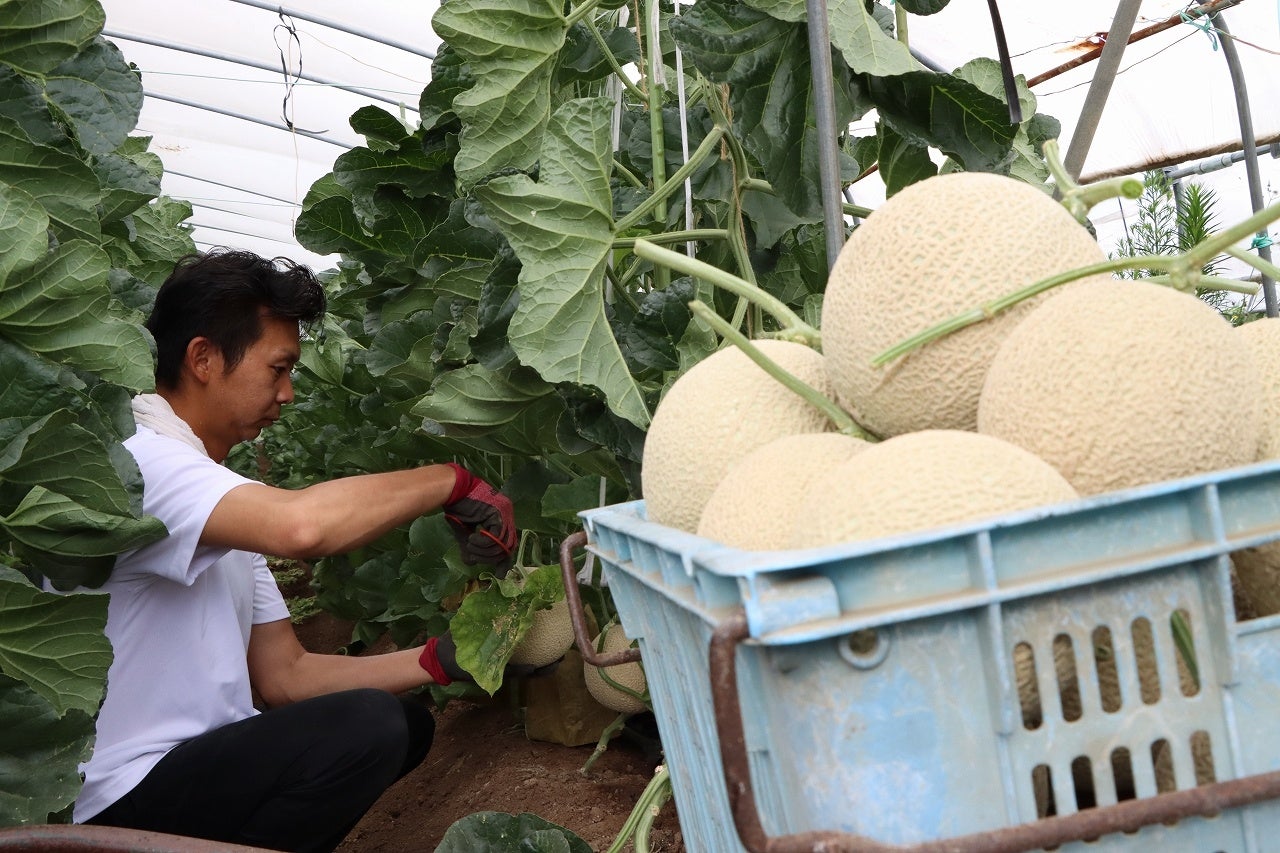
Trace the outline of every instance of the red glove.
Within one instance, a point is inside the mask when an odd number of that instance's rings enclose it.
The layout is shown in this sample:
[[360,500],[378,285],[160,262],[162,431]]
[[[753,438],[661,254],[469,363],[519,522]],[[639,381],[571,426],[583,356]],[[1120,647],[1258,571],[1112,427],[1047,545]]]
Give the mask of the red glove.
[[[420,653],[419,664],[432,678],[435,683],[441,686],[447,686],[456,680],[474,682],[474,677],[459,665],[456,659],[456,645],[450,633],[446,631],[442,636],[428,638]],[[504,670],[504,681],[516,677],[536,677],[550,674],[557,670],[560,660],[540,667],[509,663]]]
[[512,502],[491,485],[455,463],[445,463],[455,471],[456,478],[454,487],[443,508],[446,519],[460,546],[463,562],[469,565],[488,564],[503,570],[495,573],[501,576],[509,569],[517,538]]

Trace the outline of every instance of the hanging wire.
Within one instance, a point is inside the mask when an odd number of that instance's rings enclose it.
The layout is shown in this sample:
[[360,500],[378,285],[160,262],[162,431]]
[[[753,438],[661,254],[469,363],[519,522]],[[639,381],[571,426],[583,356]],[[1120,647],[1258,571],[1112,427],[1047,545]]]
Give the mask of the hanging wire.
[[988,5],[995,37],[1011,124],[1016,126],[1022,123],[1022,111],[1003,27],[996,0],[988,0]]
[[[290,130],[296,129],[291,117],[293,110],[293,90],[302,72],[302,50],[296,26],[282,10],[279,14],[281,23],[276,25],[273,31],[273,39],[280,55],[282,72],[284,80],[285,92],[282,102],[282,119]],[[282,30],[288,33],[287,43],[289,47],[288,56],[280,43],[279,37]],[[290,70],[290,61],[295,45],[297,49],[297,72]],[[328,130],[310,130],[311,133],[324,133]]]

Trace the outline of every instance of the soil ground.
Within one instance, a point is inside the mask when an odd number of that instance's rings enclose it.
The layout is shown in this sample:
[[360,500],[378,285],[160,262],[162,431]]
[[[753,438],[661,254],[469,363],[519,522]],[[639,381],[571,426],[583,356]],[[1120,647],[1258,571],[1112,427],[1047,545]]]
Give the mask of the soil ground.
[[[423,764],[389,789],[338,848],[338,853],[431,853],[453,822],[476,812],[531,813],[574,832],[597,853],[610,849],[661,759],[656,739],[646,736],[643,717],[614,739],[585,775],[582,771],[593,753],[594,744],[573,747],[530,739],[526,734],[518,706],[500,692],[494,701],[452,701],[438,714],[434,744]],[[317,652],[334,652],[350,643],[352,625],[323,612],[310,615],[297,626],[304,647]],[[680,853],[684,851],[674,801],[665,803],[648,837],[649,853]],[[375,654],[383,650],[375,645],[364,653]],[[623,850],[634,850],[628,841]]]

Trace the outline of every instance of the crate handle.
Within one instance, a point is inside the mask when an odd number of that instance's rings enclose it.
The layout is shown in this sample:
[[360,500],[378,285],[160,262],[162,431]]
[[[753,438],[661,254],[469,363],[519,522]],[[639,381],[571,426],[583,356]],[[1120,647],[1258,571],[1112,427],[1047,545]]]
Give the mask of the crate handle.
[[709,673],[723,773],[731,811],[739,839],[749,853],[961,853],[1015,853],[1052,848],[1071,841],[1093,839],[1115,832],[1131,832],[1147,825],[1196,816],[1212,816],[1229,809],[1280,797],[1280,770],[1080,811],[1071,815],[1055,816],[1004,828],[910,845],[887,844],[867,837],[839,831],[812,831],[772,837],[765,833],[756,804],[749,765],[737,682],[736,649],[750,634],[744,609],[717,625],[709,644]]
[[560,561],[564,586],[576,644],[586,664],[601,667],[610,667],[640,660],[641,654],[639,648],[630,648],[607,654],[598,654],[592,644],[590,639],[573,560],[574,551],[584,547],[589,540],[586,531],[577,531],[564,539],[560,548]]

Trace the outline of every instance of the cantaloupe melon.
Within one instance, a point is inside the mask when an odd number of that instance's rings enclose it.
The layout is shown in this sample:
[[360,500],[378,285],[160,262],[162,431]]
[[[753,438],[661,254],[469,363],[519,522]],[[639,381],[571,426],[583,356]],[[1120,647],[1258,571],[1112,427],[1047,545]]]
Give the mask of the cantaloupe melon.
[[[621,691],[606,682],[600,673],[600,668],[584,662],[584,676],[588,692],[602,705],[620,713],[634,714],[646,710],[646,704],[635,697]],[[643,695],[647,688],[647,682],[640,662],[631,662],[605,668],[609,678],[626,688]],[[630,648],[633,643],[619,623],[614,623],[604,629],[603,638],[598,637],[593,640],[592,644],[599,654],[610,654]]]
[[987,173],[948,173],[912,184],[887,200],[852,233],[831,270],[824,299],[822,334],[826,363],[841,403],[863,427],[882,437],[928,429],[976,430],[978,399],[988,366],[1003,338],[1043,295],[933,342],[883,366],[873,367],[873,358],[895,344],[942,321],[1052,275],[1107,260],[1091,234],[1045,191],[1015,179]]
[[1076,492],[1053,467],[1024,449],[992,437],[959,430],[926,430],[897,436],[870,446],[812,480],[810,501],[796,507],[792,517],[791,546],[797,548],[826,545],[905,533],[1076,499]]
[[815,478],[871,445],[864,440],[834,432],[798,434],[775,439],[749,453],[731,467],[708,499],[697,530],[698,534],[736,548],[747,550],[782,550],[790,547],[791,514],[797,506],[814,501],[808,486]]
[[562,598],[547,609],[534,611],[532,625],[520,640],[509,659],[509,663],[537,667],[546,666],[562,658],[575,641],[567,599]]
[[[752,450],[776,438],[797,433],[831,431],[832,423],[819,411],[769,375],[736,347],[725,347],[696,364],[674,382],[657,407],[645,441],[641,471],[642,489],[648,520],[691,532],[696,530],[705,503],[731,464]],[[826,376],[821,353],[801,344],[778,340],[761,340],[752,342],[772,361],[825,395],[834,397]]]
[[1246,343],[1216,311],[1196,297],[1142,280],[1070,283],[1037,307],[1009,334],[993,361],[979,402],[979,430],[1022,446],[1054,465],[1082,495],[1095,494],[1254,462],[1262,430],[1258,374]]
[[[1280,372],[1276,369],[1280,361],[1280,320],[1263,319],[1244,324],[1236,329],[1236,334],[1246,342],[1253,357],[1259,380],[1256,392],[1261,401],[1263,425],[1258,454],[1259,461],[1280,458]],[[1280,612],[1280,540],[1232,553],[1233,577],[1239,618],[1255,618]]]

